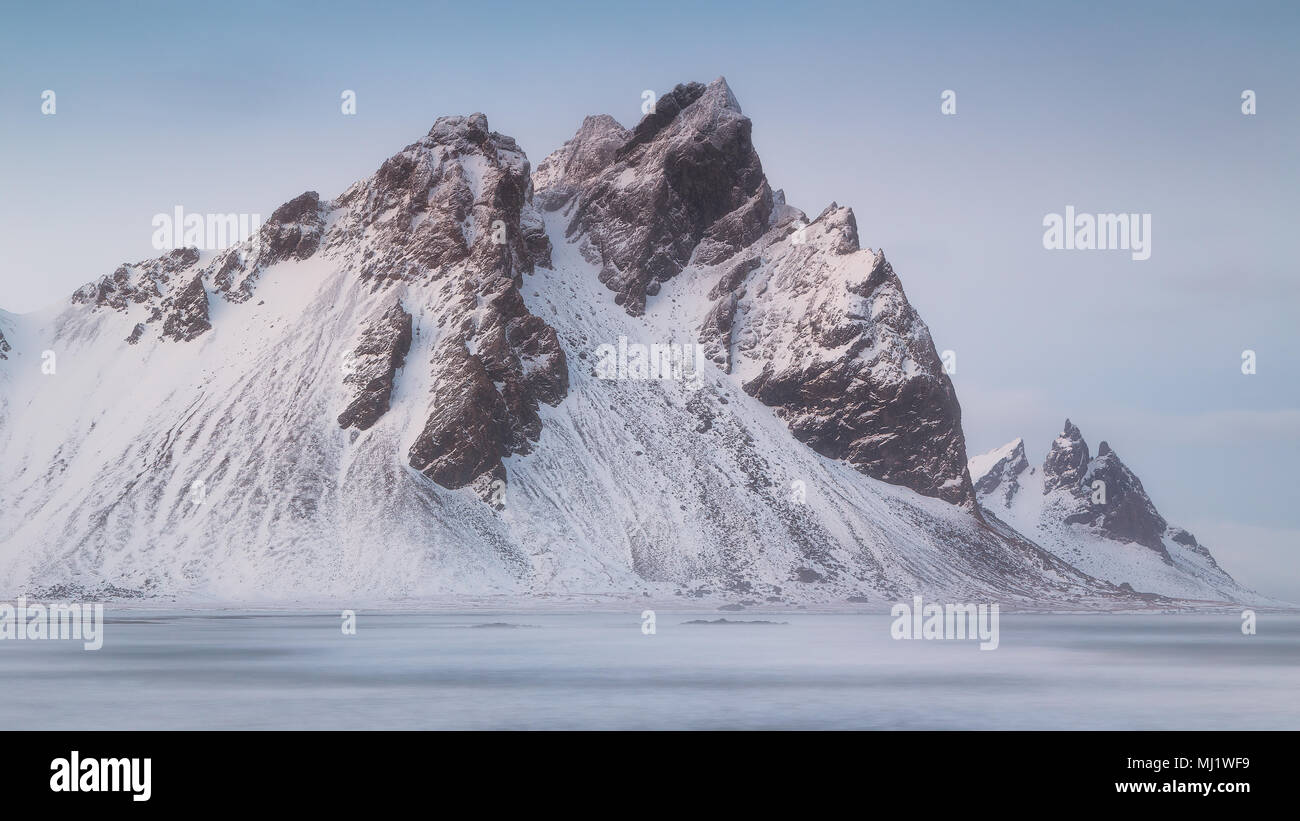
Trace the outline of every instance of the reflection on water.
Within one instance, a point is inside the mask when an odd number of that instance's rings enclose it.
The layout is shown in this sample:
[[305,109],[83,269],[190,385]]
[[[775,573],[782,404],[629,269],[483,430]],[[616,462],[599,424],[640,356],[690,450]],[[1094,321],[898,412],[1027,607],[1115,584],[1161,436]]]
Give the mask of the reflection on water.
[[789,614],[730,617],[784,622],[764,624],[686,624],[716,615],[658,613],[656,635],[642,635],[640,613],[358,614],[357,635],[343,636],[338,613],[300,615],[133,613],[109,610],[103,650],[85,653],[78,642],[0,640],[0,674],[9,686],[0,705],[0,729],[642,728],[1003,728],[1300,729],[1300,616],[1259,614],[1258,635],[1242,636],[1237,615],[1087,616],[1002,615],[1000,649],[983,653],[970,641],[892,641],[889,616]]

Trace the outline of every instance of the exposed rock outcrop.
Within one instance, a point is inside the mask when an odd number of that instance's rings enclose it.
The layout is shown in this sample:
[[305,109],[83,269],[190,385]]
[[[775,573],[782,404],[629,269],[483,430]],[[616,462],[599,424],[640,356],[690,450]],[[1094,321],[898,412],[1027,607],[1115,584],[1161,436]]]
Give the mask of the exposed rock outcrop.
[[699,249],[700,262],[718,264],[765,233],[774,202],[751,140],[751,126],[722,77],[705,86],[695,82],[678,86],[660,99],[613,155],[613,162],[594,174],[618,133],[603,121],[592,126],[595,135],[580,135],[545,164],[567,168],[579,158],[577,173],[548,173],[541,196],[551,204],[574,197],[568,234],[580,236],[587,256],[601,263],[600,280],[615,293],[615,301],[633,316],[643,313],[647,296],[657,293],[661,283],[677,275]]
[[125,311],[132,305],[147,304],[158,307],[173,285],[199,261],[200,255],[196,248],[188,247],[171,250],[154,259],[119,266],[114,272],[82,287],[71,296],[71,303],[89,305],[97,309]]
[[1062,433],[1054,440],[1043,465],[1044,478],[1043,493],[1049,493],[1058,488],[1079,488],[1091,459],[1089,449],[1077,426],[1066,419]]
[[278,207],[267,222],[261,226],[251,242],[238,244],[220,253],[205,272],[210,274],[214,289],[231,302],[239,303],[248,300],[252,295],[260,273],[270,265],[291,259],[304,260],[315,254],[321,245],[324,223],[323,209],[317,192],[309,191]]
[[445,487],[462,487],[483,476],[503,476],[502,457],[529,451],[542,430],[538,403],[557,404],[568,389],[567,359],[553,329],[529,312],[520,292],[524,275],[551,258],[543,221],[534,212],[529,163],[512,139],[490,131],[484,115],[440,118],[425,138],[385,162],[374,177],[349,189],[338,202],[350,212],[328,236],[332,252],[356,261],[362,277],[381,287],[398,280],[422,285],[449,278],[447,303],[437,307],[439,322],[449,328],[429,361],[434,387],[426,425],[409,450],[410,465]]
[[403,309],[400,299],[394,297],[371,316],[362,329],[358,340],[344,361],[344,385],[351,390],[352,398],[337,418],[341,428],[354,427],[359,430],[368,430],[389,408],[396,373],[403,365],[412,341],[412,316]]
[[209,308],[207,294],[201,276],[196,275],[174,296],[170,296],[164,299],[161,307],[165,315],[162,332],[162,336],[180,342],[189,342],[212,328],[209,318]]

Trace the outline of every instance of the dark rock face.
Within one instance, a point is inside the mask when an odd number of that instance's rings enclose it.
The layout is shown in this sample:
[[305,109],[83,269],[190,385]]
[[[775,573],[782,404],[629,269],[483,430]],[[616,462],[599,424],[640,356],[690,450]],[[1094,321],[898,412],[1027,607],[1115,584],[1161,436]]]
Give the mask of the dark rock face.
[[1044,463],[1044,495],[1060,487],[1078,487],[1082,481],[1090,459],[1089,449],[1078,428],[1067,419],[1063,431],[1053,443]]
[[[858,251],[856,225],[850,210],[837,207],[827,211],[805,229],[809,235],[804,243],[768,246],[763,295],[746,308],[748,327],[738,345],[740,355],[762,362],[760,373],[742,384],[746,392],[778,410],[795,437],[826,457],[843,459],[870,476],[954,503],[974,507],[974,493],[966,466],[966,453],[958,400],[926,327],[905,297],[900,281],[883,255]],[[794,318],[781,313],[789,308],[763,306],[766,299],[780,305],[794,299],[801,301],[800,313]],[[848,268],[848,280],[835,256],[860,254],[863,263]],[[754,328],[770,329],[779,322],[787,329],[764,339]]]
[[1043,467],[1045,488],[1065,490],[1073,499],[1073,505],[1065,512],[1064,521],[1069,524],[1083,524],[1097,529],[1103,535],[1114,540],[1139,544],[1159,553],[1167,562],[1171,561],[1163,542],[1169,524],[1158,512],[1138,479],[1106,442],[1101,442],[1096,459],[1088,457],[1089,449],[1078,428],[1066,420],[1064,431],[1054,442]]
[[214,289],[230,302],[239,303],[246,301],[251,297],[261,272],[270,265],[290,259],[306,259],[315,254],[321,244],[324,221],[321,203],[317,192],[309,191],[277,208],[268,221],[260,227],[252,242],[238,245],[223,251],[204,272],[211,275]]
[[770,189],[751,139],[751,125],[722,77],[710,84],[684,83],[662,98],[629,135],[607,118],[589,118],[575,137],[544,162],[534,182],[549,208],[566,208],[568,235],[578,239],[585,258],[601,266],[599,277],[629,315],[643,314],[647,300],[685,267],[720,269],[708,298],[714,301],[697,331],[706,357],[728,372],[743,366],[744,390],[776,409],[798,439],[827,457],[846,460],[867,475],[974,508],[956,396],[925,327],[906,300],[896,276],[883,257],[861,251],[853,211],[832,204],[813,223],[810,242],[790,238],[805,216]]
[[463,487],[484,475],[496,478],[505,478],[501,458],[510,454],[508,444],[513,439],[511,414],[505,399],[496,388],[481,359],[471,355],[460,340],[450,339],[440,344],[433,355],[442,376],[436,381],[430,405],[434,408],[421,434],[411,446],[409,456],[411,466],[442,486],[453,489]]
[[772,194],[751,141],[751,126],[722,77],[707,86],[696,83],[681,85],[662,98],[613,155],[613,162],[594,174],[617,134],[607,123],[592,125],[600,140],[590,135],[575,137],[567,154],[564,148],[546,162],[568,169],[570,159],[581,158],[577,173],[548,176],[541,194],[551,203],[573,200],[568,235],[581,235],[586,256],[601,262],[600,280],[616,294],[615,301],[633,315],[643,314],[647,294],[657,293],[658,284],[678,274],[699,247],[711,265],[724,260],[765,233],[773,207]]
[[[1102,441],[1097,457],[1090,462],[1082,483],[1082,489],[1089,501],[1088,520],[1110,538],[1138,543],[1168,557],[1162,539],[1168,524],[1157,511],[1145,491],[1140,480],[1128,469],[1106,443]],[[1093,482],[1103,482],[1105,494],[1105,504],[1093,503]]]
[[0,360],[5,360],[9,357],[7,355],[11,348],[11,347],[5,338],[2,332],[0,332]]
[[162,307],[166,315],[163,326],[162,337],[185,343],[211,329],[207,296],[201,276],[197,275],[174,297],[164,299]]
[[538,403],[558,404],[568,391],[567,359],[553,329],[529,311],[520,292],[524,275],[540,263],[549,263],[550,247],[542,222],[533,210],[529,163],[512,139],[489,131],[485,116],[440,118],[426,138],[385,162],[373,178],[349,190],[339,201],[354,212],[328,239],[342,244],[370,229],[371,239],[358,259],[363,276],[381,287],[394,280],[435,281],[450,277],[450,302],[441,321],[450,322],[450,331],[439,343],[430,364],[434,382],[430,416],[409,452],[409,464],[446,488],[462,487],[486,478],[504,478],[503,456],[528,452],[542,430]]
[[345,364],[347,371],[343,381],[345,385],[353,390],[353,398],[337,419],[341,428],[354,427],[359,430],[368,430],[389,408],[396,372],[403,364],[412,342],[412,316],[403,309],[400,300],[395,299],[368,320],[355,347],[351,351]]
[[541,220],[531,211],[532,187],[528,160],[513,139],[489,130],[485,115],[476,114],[466,117],[441,117],[425,137],[384,162],[374,176],[353,186],[338,199],[337,206],[351,210],[349,217],[330,230],[326,242],[356,266],[363,278],[379,281],[427,281],[440,278],[453,266],[465,265],[478,277],[501,274],[511,277],[532,271],[535,264],[549,263],[550,249]]

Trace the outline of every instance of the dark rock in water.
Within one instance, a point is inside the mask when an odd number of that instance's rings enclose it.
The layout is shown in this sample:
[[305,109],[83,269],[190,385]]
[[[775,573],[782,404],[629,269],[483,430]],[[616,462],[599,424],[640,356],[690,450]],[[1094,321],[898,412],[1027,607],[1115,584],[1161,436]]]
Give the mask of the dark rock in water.
[[683,624],[690,625],[785,625],[789,623],[785,622],[778,622],[762,620],[729,620],[725,618],[720,618],[713,620],[708,620],[700,619],[683,622]]
[[539,627],[536,625],[526,625],[503,622],[492,622],[490,623],[483,623],[471,625],[472,628],[481,629],[511,629],[534,628]]

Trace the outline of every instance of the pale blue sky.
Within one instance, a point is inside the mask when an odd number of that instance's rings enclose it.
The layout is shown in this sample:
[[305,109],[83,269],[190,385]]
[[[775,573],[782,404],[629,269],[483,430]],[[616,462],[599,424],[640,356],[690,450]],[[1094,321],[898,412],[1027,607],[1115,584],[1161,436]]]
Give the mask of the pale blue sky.
[[[855,208],[864,245],[884,248],[940,348],[958,352],[957,386],[972,454],[1022,435],[1036,461],[1069,415],[1094,447],[1105,438],[1140,475],[1165,516],[1192,529],[1247,583],[1300,599],[1300,364],[1295,331],[1300,279],[1293,242],[1300,176],[1300,7],[1293,3],[940,3],[300,3],[225,3],[199,8],[169,3],[49,4],[4,10],[0,32],[0,230],[0,307],[19,312],[42,307],[125,262],[151,257],[151,217],[178,204],[195,212],[269,212],[305,189],[331,197],[425,132],[439,115],[483,111],[494,129],[515,136],[535,164],[572,134],[585,114],[607,112],[630,126],[640,117],[641,91],[725,74],[754,125],[754,139],[772,184],[813,215],[832,199]],[[1045,251],[1042,217],[1068,205],[1087,212],[1152,213],[1153,257],[1136,263],[1126,253]],[[1258,351],[1259,373],[1243,377],[1238,366],[1243,348]],[[338,113],[342,89],[358,92],[358,116]],[[1258,94],[1258,114],[1242,116],[1239,95],[1248,87]],[[938,111],[943,89],[957,91],[956,117]],[[58,114],[39,113],[43,89],[57,91]]]

